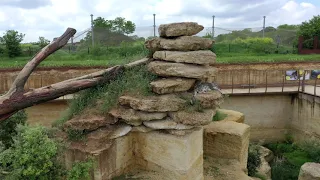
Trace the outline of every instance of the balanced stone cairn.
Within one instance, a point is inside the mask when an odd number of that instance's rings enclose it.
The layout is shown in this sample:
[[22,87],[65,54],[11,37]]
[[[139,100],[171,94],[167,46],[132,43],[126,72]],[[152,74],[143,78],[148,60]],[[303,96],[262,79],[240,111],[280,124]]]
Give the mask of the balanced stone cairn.
[[151,61],[147,66],[149,71],[159,77],[159,78],[151,83],[152,91],[158,95],[154,96],[139,97],[133,96],[121,96],[119,99],[119,107],[112,109],[109,113],[115,118],[133,127],[132,131],[146,132],[158,130],[177,135],[184,135],[195,128],[209,124],[216,112],[216,107],[222,103],[223,97],[221,93],[214,84],[213,81],[218,70],[213,66],[216,61],[216,56],[213,52],[209,50],[213,44],[213,40],[194,36],[205,28],[193,22],[183,22],[181,23],[161,24],[158,30],[160,38],[155,38],[145,42],[145,46],[153,52]]

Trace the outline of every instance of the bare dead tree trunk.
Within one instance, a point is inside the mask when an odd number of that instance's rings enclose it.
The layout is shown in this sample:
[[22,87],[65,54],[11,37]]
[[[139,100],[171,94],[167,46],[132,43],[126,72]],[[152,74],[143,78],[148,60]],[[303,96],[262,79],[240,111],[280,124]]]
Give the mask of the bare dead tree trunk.
[[4,120],[8,118],[18,111],[25,108],[41,103],[49,101],[55,99],[64,95],[70,94],[95,86],[101,83],[106,83],[114,78],[126,68],[130,68],[138,65],[143,64],[149,61],[148,59],[143,59],[139,61],[129,64],[122,66],[115,66],[107,69],[83,76],[76,78],[71,79],[36,89],[27,91],[24,90],[25,83],[26,83],[30,75],[39,64],[48,56],[64,46],[68,41],[76,32],[76,29],[68,28],[63,35],[53,42],[45,47],[28,62],[25,66],[19,73],[8,92],[4,95],[0,97],[0,121]]

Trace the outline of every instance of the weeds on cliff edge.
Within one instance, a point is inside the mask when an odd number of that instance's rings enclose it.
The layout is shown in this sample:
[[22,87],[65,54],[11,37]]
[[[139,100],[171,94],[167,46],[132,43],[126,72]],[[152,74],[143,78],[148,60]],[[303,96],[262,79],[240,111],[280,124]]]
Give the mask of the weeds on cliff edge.
[[56,121],[52,126],[60,127],[64,122],[81,113],[87,108],[97,109],[102,114],[106,113],[113,107],[118,103],[118,99],[121,95],[126,94],[147,96],[153,94],[151,90],[150,82],[154,80],[157,77],[148,71],[146,66],[142,65],[126,70],[121,74],[116,77],[116,79],[106,84],[103,84],[80,92],[78,96],[73,100],[69,104],[69,108],[64,113],[61,118]]
[[212,121],[220,121],[226,118],[227,116],[228,115],[224,113],[218,110],[217,110],[215,115],[213,116]]
[[261,153],[260,154],[259,147],[257,145],[251,144],[249,145],[248,154],[248,159],[247,163],[248,175],[251,176],[255,176],[257,172],[257,170],[260,166],[261,165],[261,161],[260,157]]
[[88,159],[84,161],[80,161],[73,163],[72,167],[68,172],[67,176],[67,180],[80,180],[78,179],[85,180],[89,180],[91,179],[90,174],[90,172],[94,166],[95,161],[91,158]]
[[279,180],[298,179],[300,169],[303,164],[307,162],[313,162],[320,163],[320,143],[317,141],[310,141],[310,140],[298,143],[295,143],[289,134],[284,142],[272,143],[264,145],[273,152],[276,157],[271,164],[271,172],[273,180]]

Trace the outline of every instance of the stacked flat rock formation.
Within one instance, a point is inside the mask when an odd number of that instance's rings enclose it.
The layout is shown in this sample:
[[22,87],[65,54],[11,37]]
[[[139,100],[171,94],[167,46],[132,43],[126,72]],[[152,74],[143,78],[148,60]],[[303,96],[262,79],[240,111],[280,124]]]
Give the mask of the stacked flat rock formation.
[[145,45],[149,50],[153,51],[152,61],[147,66],[149,71],[160,78],[150,83],[153,92],[158,95],[145,97],[129,96],[123,96],[119,98],[119,106],[113,109],[109,112],[111,116],[133,127],[133,131],[148,132],[156,130],[161,130],[176,135],[184,135],[189,132],[194,128],[209,124],[216,112],[216,108],[222,101],[222,94],[217,90],[205,88],[212,82],[218,70],[213,66],[216,60],[216,56],[213,52],[209,50],[213,45],[213,41],[209,39],[193,36],[203,30],[203,26],[193,22],[186,22],[184,23],[176,23],[160,25],[158,30],[160,37],[152,39],[146,42]]
[[[117,105],[104,114],[95,115],[95,110],[84,111],[79,117],[75,117],[64,124],[64,128],[85,132],[85,141],[72,141],[66,153],[66,163],[69,169],[76,160],[81,160],[88,155],[93,155],[98,162],[92,174],[93,180],[110,179],[136,168],[148,171],[161,173],[161,179],[192,180],[203,180],[203,151],[204,126],[210,125],[218,107],[223,101],[223,97],[219,90],[213,82],[217,73],[215,66],[216,56],[210,49],[213,44],[213,40],[193,36],[203,30],[203,26],[191,22],[181,23],[164,24],[159,27],[159,38],[155,38],[146,42],[145,46],[153,52],[151,58],[144,60],[149,72],[159,77],[149,84],[154,95],[147,96],[124,94],[117,99]],[[236,144],[238,149],[243,149],[242,142]],[[237,141],[242,138],[233,138]],[[70,131],[72,136],[74,131]]]

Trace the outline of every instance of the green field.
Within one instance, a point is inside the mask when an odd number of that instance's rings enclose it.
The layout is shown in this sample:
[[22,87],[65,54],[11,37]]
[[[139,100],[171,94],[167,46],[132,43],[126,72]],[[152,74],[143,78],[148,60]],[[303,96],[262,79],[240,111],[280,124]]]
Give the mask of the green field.
[[[124,44],[117,46],[108,46],[110,47],[103,46],[92,48],[84,47],[80,47],[74,52],[69,52],[67,46],[51,55],[38,66],[41,67],[79,67],[108,66],[123,64],[137,60],[147,56],[149,52],[144,46],[144,42],[136,41],[138,42]],[[289,62],[312,61],[320,61],[320,54],[316,55],[297,55],[291,47],[281,47],[274,50],[274,45],[273,44],[266,46],[259,47],[258,45],[252,46],[243,45],[243,43],[218,43],[213,46],[212,51],[217,54],[217,63],[253,63],[270,62],[268,63],[277,62]],[[27,56],[12,58],[5,56],[0,56],[0,68],[22,68],[33,56]],[[267,48],[273,50],[266,52]]]
[[[39,67],[82,67],[105,66],[111,66],[120,64],[124,64],[146,57],[142,54],[132,56],[128,57],[120,57],[98,56],[92,56],[80,57],[76,55],[64,55],[66,56],[52,55],[50,56],[39,65]],[[217,56],[217,63],[249,63],[270,62],[268,63],[277,62],[289,62],[312,61],[320,61],[320,55],[298,55],[294,54],[282,55],[277,54],[261,55],[232,54],[229,54],[221,57]],[[14,59],[6,58],[2,58],[0,61],[0,68],[20,68],[24,66],[28,62],[31,57],[19,57]]]

